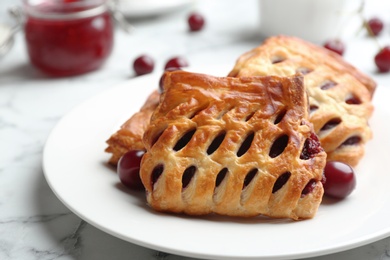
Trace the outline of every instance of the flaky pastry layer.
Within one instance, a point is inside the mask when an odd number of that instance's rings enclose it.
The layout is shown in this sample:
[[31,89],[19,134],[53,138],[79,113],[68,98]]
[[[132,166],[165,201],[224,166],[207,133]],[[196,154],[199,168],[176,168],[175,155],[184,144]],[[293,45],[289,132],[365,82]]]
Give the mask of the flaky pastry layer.
[[120,158],[127,152],[131,150],[145,150],[142,140],[144,132],[149,123],[151,115],[157,106],[159,102],[160,95],[156,89],[149,96],[140,110],[130,117],[125,123],[121,125],[120,129],[113,134],[107,141],[108,146],[105,151],[112,154],[109,160],[109,164],[116,166]]
[[289,76],[301,72],[304,76],[305,86],[309,95],[310,111],[310,121],[319,137],[322,145],[328,155],[328,160],[340,161],[356,166],[364,154],[365,143],[372,138],[372,132],[367,123],[374,109],[371,101],[376,85],[373,80],[342,59],[340,55],[297,38],[284,36],[275,36],[267,39],[258,47],[242,55],[237,61],[229,76],[239,77],[248,76],[261,76],[268,75]]
[[[232,216],[252,216],[263,215],[279,218],[306,219],[314,216],[322,199],[323,189],[321,182],[323,169],[326,162],[326,154],[319,145],[308,118],[308,105],[302,76],[284,78],[275,76],[269,77],[220,78],[206,75],[177,71],[166,73],[161,101],[152,116],[150,124],[147,128],[143,139],[146,151],[141,163],[140,176],[145,187],[149,205],[156,210],[197,215],[213,213]],[[309,144],[318,144],[317,151],[308,150]]]

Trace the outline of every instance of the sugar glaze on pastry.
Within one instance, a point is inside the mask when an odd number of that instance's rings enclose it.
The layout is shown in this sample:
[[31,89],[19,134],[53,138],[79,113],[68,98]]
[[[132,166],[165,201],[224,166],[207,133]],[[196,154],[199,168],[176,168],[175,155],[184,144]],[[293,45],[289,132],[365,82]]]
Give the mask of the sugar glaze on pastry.
[[321,182],[323,169],[326,162],[326,154],[321,147],[308,119],[308,104],[302,76],[284,77],[271,76],[263,77],[222,78],[180,71],[166,72],[164,84],[165,90],[147,128],[143,139],[146,151],[141,163],[140,175],[146,190],[147,201],[152,208],[161,211],[199,215],[213,213],[225,215],[247,217],[261,215],[279,218],[304,219],[311,218],[315,215],[322,199],[323,189]]

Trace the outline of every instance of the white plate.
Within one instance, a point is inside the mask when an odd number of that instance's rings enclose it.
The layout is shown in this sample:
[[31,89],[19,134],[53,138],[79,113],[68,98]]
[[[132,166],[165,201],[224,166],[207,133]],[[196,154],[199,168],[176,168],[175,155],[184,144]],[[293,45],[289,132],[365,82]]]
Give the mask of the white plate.
[[138,18],[159,15],[179,10],[190,5],[196,1],[194,0],[161,0],[163,1],[157,0],[118,0],[118,7],[121,12],[127,17],[132,18]]
[[[375,138],[368,143],[366,155],[356,170],[357,176],[357,189],[345,200],[336,202],[325,199],[314,219],[296,222],[292,221],[261,218],[240,219],[212,216],[195,218],[185,216],[156,213],[146,205],[144,194],[126,190],[119,182],[114,170],[106,164],[109,155],[103,152],[106,147],[105,141],[133,112],[137,111],[147,96],[158,85],[159,75],[149,75],[126,82],[86,101],[63,118],[53,130],[45,146],[43,164],[46,178],[50,186],[61,201],[84,220],[112,235],[139,245],[171,253],[200,258],[227,259],[286,259],[307,257],[328,254],[352,248],[375,241],[390,235],[390,176],[387,164],[390,144],[390,110],[387,103],[390,98],[389,89],[379,87],[375,97],[376,110],[370,123],[374,131]],[[199,70],[222,76],[229,70],[216,66],[212,68]]]

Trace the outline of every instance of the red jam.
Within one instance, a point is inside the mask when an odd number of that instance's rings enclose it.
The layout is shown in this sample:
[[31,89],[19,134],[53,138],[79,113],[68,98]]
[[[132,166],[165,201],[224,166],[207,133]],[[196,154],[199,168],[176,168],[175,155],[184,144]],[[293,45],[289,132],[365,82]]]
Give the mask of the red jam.
[[52,0],[47,0],[38,5],[33,6],[25,3],[27,17],[25,27],[25,35],[27,48],[30,59],[33,64],[47,74],[54,76],[67,76],[80,74],[97,69],[103,64],[110,54],[113,46],[113,26],[109,12],[103,0],[86,1],[78,0],[71,1],[67,0],[56,1]]

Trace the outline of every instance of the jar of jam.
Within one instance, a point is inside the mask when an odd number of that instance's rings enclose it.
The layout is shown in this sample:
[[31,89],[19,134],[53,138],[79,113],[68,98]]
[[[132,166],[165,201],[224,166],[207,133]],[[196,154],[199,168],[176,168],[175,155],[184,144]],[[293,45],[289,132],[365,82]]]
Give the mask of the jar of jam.
[[113,24],[107,4],[105,0],[24,0],[24,12],[26,16],[26,20],[24,26],[26,45],[31,63],[44,72],[53,76],[67,76],[80,74],[97,69],[103,64],[110,55],[113,45]]

